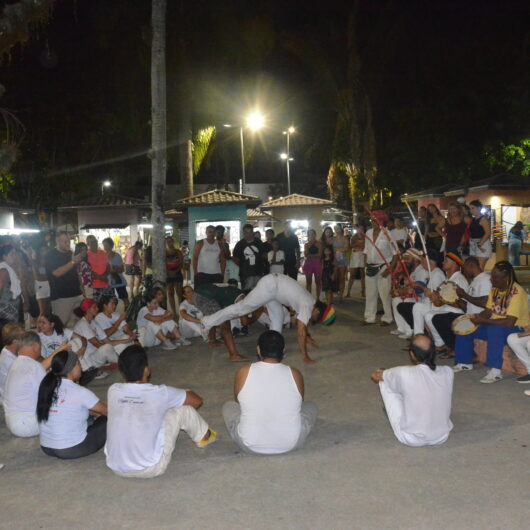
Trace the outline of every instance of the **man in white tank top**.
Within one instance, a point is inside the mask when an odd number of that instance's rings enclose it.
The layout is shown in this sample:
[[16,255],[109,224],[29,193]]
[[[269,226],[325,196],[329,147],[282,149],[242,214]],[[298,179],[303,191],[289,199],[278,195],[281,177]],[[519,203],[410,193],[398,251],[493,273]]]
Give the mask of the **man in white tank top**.
[[220,242],[215,238],[216,232],[214,225],[209,225],[206,229],[206,238],[196,243],[193,252],[192,263],[194,274],[194,285],[196,286],[202,283],[221,283],[223,282],[226,265],[226,255]]
[[259,362],[243,366],[236,374],[234,388],[235,401],[225,403],[223,407],[223,416],[228,430],[232,439],[244,452],[252,454],[279,454],[302,448],[316,420],[318,413],[316,404],[304,402],[304,382],[302,374],[296,369],[283,364],[285,342],[281,334],[270,329],[259,336],[257,349]]

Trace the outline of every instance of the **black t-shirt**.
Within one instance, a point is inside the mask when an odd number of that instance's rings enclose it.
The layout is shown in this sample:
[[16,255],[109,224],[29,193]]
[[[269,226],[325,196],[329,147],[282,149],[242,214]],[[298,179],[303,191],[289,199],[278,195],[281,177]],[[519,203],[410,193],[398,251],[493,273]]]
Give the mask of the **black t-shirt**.
[[280,250],[283,250],[285,254],[285,261],[286,265],[294,264],[300,252],[300,247],[298,239],[296,235],[292,233],[287,237],[283,231],[275,237],[279,241]]
[[252,276],[259,276],[264,274],[265,270],[264,252],[263,245],[260,241],[256,239],[250,243],[243,239],[236,244],[232,255],[239,260],[240,278],[246,278]]
[[54,248],[46,255],[45,264],[47,277],[50,285],[51,295],[51,300],[55,300],[61,298],[68,298],[81,295],[80,282],[77,270],[77,266],[73,266],[67,273],[59,277],[55,277],[52,273],[54,270],[67,264],[72,260],[72,251],[61,252]]

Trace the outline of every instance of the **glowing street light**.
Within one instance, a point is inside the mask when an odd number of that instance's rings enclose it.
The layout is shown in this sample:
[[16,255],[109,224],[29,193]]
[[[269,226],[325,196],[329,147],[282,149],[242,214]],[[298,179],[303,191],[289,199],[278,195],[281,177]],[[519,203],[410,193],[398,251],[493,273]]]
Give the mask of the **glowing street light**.
[[286,137],[286,153],[282,153],[280,156],[281,159],[286,161],[287,181],[287,187],[288,195],[292,194],[291,193],[290,174],[290,161],[294,160],[290,156],[290,135],[296,132],[295,126],[289,126],[283,133]]
[[258,110],[254,110],[246,116],[246,126],[252,131],[256,131],[264,127],[265,123],[265,119],[262,113]]
[[102,182],[101,187],[101,194],[103,195],[104,193],[104,189],[112,186],[112,182],[110,180],[106,180]]

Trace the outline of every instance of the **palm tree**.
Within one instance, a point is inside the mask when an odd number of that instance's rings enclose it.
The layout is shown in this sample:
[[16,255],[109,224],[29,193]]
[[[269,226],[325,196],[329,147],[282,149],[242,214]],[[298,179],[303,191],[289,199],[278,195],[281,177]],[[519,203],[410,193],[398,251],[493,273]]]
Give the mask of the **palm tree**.
[[167,159],[166,116],[166,0],[152,0],[152,21],[151,67],[152,139],[151,153],[152,167],[152,188],[151,192],[152,210],[151,222],[153,226],[152,249],[153,281],[166,282],[164,227],[165,221],[163,203],[166,185]]

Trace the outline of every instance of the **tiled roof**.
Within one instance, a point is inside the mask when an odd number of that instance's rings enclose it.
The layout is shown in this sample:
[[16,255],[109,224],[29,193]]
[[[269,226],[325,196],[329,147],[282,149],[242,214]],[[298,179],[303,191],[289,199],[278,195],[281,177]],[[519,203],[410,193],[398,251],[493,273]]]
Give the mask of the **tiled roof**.
[[281,197],[264,203],[259,207],[263,208],[276,208],[281,207],[304,206],[315,206],[328,207],[334,205],[333,201],[324,199],[297,194],[292,194],[285,197]]
[[69,205],[57,208],[60,209],[100,208],[116,207],[118,208],[147,206],[151,205],[148,200],[112,194],[104,194],[102,195],[95,195],[83,198],[76,201]]
[[184,198],[176,202],[175,205],[176,209],[192,206],[204,206],[224,204],[243,204],[256,206],[260,203],[260,199],[256,196],[246,195],[226,190],[215,189],[204,193]]
[[249,208],[251,209],[247,209],[247,219],[264,219],[269,218],[272,216],[268,213],[260,210],[261,209],[255,208]]

